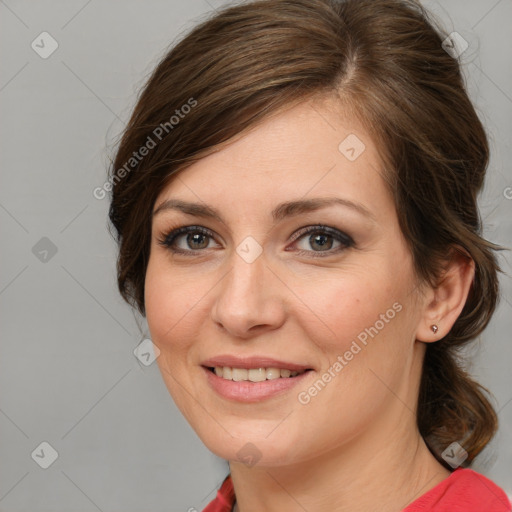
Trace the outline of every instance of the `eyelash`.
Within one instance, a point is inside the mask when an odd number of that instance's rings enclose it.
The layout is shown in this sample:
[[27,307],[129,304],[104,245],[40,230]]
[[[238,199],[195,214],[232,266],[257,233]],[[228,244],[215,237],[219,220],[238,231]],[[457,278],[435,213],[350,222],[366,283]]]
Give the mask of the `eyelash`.
[[[336,229],[323,225],[317,225],[303,228],[298,231],[294,237],[293,242],[295,242],[307,235],[316,234],[327,234],[343,245],[335,250],[321,251],[297,250],[298,255],[306,255],[314,258],[331,256],[347,249],[355,246],[353,239],[348,235]],[[183,226],[170,231],[158,238],[158,243],[172,252],[176,254],[180,254],[193,257],[200,254],[192,254],[204,252],[201,250],[185,250],[174,247],[174,243],[181,234],[196,233],[200,233],[211,238],[214,238],[213,232],[201,226]]]

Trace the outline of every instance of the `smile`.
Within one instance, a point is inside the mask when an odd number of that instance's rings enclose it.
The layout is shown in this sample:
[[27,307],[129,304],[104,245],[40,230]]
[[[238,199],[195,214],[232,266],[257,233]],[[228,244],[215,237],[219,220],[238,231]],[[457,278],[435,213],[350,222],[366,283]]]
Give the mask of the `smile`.
[[286,378],[295,377],[303,373],[308,370],[294,371],[287,369],[271,368],[252,368],[248,369],[244,368],[224,367],[217,367],[209,368],[210,371],[214,372],[217,376],[227,380],[238,382],[241,381],[262,382],[266,380],[272,380],[282,378]]
[[314,370],[299,370],[281,369],[272,367],[264,368],[209,367],[202,367],[208,385],[214,392],[224,399],[236,402],[251,403],[260,402],[275,397],[283,396],[306,379]]

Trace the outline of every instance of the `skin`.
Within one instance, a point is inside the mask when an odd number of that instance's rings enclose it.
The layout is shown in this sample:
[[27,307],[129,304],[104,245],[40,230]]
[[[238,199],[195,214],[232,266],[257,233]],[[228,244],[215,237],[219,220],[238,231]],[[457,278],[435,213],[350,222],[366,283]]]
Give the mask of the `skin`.
[[[462,310],[473,275],[472,262],[455,258],[447,262],[444,277],[436,289],[421,284],[415,275],[410,251],[399,228],[394,201],[381,175],[382,165],[377,147],[358,120],[346,114],[334,98],[316,97],[275,114],[219,151],[205,157],[177,175],[157,198],[154,210],[169,198],[207,204],[219,210],[224,222],[166,209],[153,216],[151,249],[145,285],[147,319],[152,339],[161,351],[157,361],[167,388],[180,410],[206,446],[219,457],[229,460],[239,511],[320,510],[397,512],[451,474],[430,453],[416,427],[415,413],[425,345],[445,336]],[[257,403],[239,403],[220,397],[209,387],[200,363],[219,354],[263,355],[314,367],[299,388]],[[397,302],[402,308],[307,405],[301,404],[296,395],[316,382],[359,335]],[[280,220],[274,224],[269,212],[282,201],[336,196],[364,206],[370,217],[346,206],[332,206]],[[188,245],[186,235],[181,235],[175,245],[195,255],[177,255],[158,243],[172,228],[199,224],[215,234]],[[294,241],[293,235],[301,228],[323,224],[350,235],[356,244],[336,252],[343,245],[328,236],[324,251],[306,234]],[[249,264],[235,250],[248,235],[256,239],[264,252]],[[351,133],[365,144],[365,151],[352,162],[337,147]],[[240,461],[237,452],[249,442],[256,446],[259,459],[252,467]],[[429,327],[434,323],[440,327],[435,335]]]

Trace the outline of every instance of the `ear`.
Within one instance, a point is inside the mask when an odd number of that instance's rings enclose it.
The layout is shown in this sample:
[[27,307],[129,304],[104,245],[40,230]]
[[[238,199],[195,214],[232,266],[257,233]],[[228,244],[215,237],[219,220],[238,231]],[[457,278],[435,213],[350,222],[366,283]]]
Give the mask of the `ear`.
[[466,301],[475,273],[475,265],[473,260],[461,247],[455,247],[450,252],[450,256],[446,263],[442,274],[435,288],[429,287],[425,293],[425,306],[416,334],[416,339],[425,342],[434,342],[446,336],[461,313]]

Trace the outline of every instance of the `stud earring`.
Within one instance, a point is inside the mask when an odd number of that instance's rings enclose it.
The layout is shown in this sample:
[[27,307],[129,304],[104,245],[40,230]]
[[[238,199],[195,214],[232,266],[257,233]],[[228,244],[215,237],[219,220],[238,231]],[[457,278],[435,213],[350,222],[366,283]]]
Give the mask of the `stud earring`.
[[430,326],[432,327],[430,327],[434,334],[437,333],[438,329],[438,326],[434,324],[432,325]]

